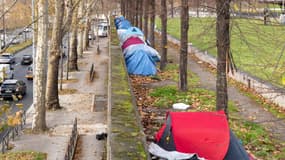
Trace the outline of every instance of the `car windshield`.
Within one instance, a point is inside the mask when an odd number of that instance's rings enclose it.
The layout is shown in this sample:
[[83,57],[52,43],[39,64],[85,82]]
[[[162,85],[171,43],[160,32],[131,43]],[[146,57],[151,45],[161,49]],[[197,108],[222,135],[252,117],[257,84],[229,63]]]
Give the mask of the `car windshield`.
[[16,84],[2,84],[2,86],[0,87],[5,88],[15,88]]
[[30,59],[32,57],[29,55],[24,55],[23,58],[26,59]]
[[9,59],[11,57],[8,55],[1,55],[1,58]]

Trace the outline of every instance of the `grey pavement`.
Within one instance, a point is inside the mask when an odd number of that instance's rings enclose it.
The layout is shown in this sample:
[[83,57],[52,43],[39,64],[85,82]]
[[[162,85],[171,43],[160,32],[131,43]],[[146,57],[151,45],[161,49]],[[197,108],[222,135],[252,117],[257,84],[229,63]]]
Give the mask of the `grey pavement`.
[[[75,89],[77,92],[70,94],[60,94],[60,100],[61,110],[51,111],[47,111],[46,116],[46,120],[49,131],[39,134],[33,134],[30,132],[32,125],[33,107],[31,106],[27,115],[27,123],[23,131],[15,140],[11,142],[15,147],[9,152],[20,151],[35,151],[47,153],[47,160],[60,160],[64,159],[64,156],[72,130],[72,126],[75,118],[77,118],[79,136],[77,148],[74,159],[80,160],[101,159],[105,151],[105,147],[106,141],[100,141],[96,139],[96,135],[107,131],[107,119],[106,115],[107,107],[107,89],[108,67],[109,60],[108,45],[108,38],[100,38],[99,44],[96,42],[90,42],[91,46],[83,53],[83,57],[79,57],[78,63],[79,67],[79,71],[69,73],[70,82],[63,83],[63,89]],[[89,71],[92,64],[94,64],[95,74],[95,79],[91,82],[89,79]],[[97,45],[99,45],[101,50],[100,54],[97,54]]]

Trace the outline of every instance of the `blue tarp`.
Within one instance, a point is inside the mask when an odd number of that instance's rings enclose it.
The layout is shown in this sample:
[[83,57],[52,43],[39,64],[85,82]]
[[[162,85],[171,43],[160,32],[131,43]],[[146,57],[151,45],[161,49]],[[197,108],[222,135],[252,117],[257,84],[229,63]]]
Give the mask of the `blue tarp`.
[[[140,44],[132,43],[131,41],[123,51],[127,69],[129,74],[148,76],[155,75],[157,72],[156,66],[156,62],[160,61],[160,57],[157,51],[144,43]],[[123,45],[125,41],[132,37],[138,37],[144,42],[145,42],[143,33],[139,28],[135,27],[132,26],[131,23],[122,16],[115,18],[115,20],[114,20],[121,46]]]
[[123,44],[128,38],[133,37],[140,37],[143,41],[144,39],[144,35],[142,31],[138,28],[136,27],[130,27],[124,32],[122,32],[118,35],[119,37],[120,42]]
[[128,20],[121,20],[121,21],[117,23],[116,28],[117,29],[127,29],[133,26],[131,24]]
[[157,71],[156,70],[156,64],[151,55],[147,54],[145,51],[145,50],[139,48],[137,49],[136,49],[131,52],[129,52],[124,55],[128,72],[130,74],[138,75],[142,75],[146,76],[155,75]]
[[117,29],[118,22],[119,23],[124,20],[126,19],[122,16],[120,16],[116,18],[115,17],[114,22]]

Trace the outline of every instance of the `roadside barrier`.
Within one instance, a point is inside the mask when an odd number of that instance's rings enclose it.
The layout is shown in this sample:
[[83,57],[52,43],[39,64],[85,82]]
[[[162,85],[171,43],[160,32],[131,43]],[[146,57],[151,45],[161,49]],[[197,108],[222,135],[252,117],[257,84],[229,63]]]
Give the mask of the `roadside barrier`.
[[77,143],[78,136],[77,125],[77,118],[75,118],[73,125],[72,131],[68,145],[65,155],[64,160],[72,160],[74,155],[75,150]]
[[21,130],[23,129],[23,127],[26,123],[26,113],[24,110],[23,113],[21,115],[21,119],[18,124],[14,126],[10,126],[1,133],[0,134],[1,140],[0,140],[2,148],[1,149],[2,154],[6,152],[6,151],[10,149],[9,141],[12,139],[12,140],[16,139],[14,138],[19,135]]

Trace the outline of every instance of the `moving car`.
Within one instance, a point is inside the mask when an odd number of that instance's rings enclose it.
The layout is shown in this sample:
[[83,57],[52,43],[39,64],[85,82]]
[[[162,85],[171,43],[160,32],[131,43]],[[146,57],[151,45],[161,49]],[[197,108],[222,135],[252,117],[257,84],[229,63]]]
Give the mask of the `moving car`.
[[33,59],[32,55],[23,55],[21,62],[22,65],[28,65],[32,64],[33,60]]
[[0,91],[0,97],[5,98],[13,98],[13,96],[16,96],[18,98],[22,98],[26,93],[26,86],[25,82],[21,80],[11,79],[10,80],[6,80],[2,83]]
[[28,79],[26,80],[33,80],[33,67],[31,64],[27,69],[25,77]]
[[0,64],[12,64],[16,62],[16,59],[13,54],[9,53],[3,53],[2,55],[1,53],[0,60]]

